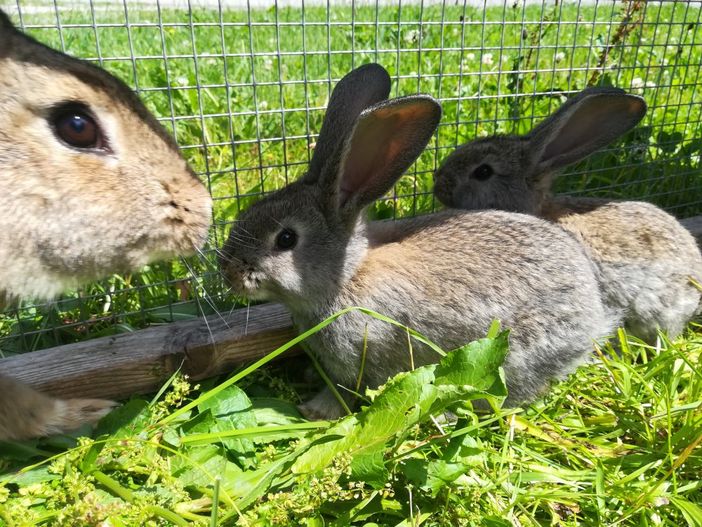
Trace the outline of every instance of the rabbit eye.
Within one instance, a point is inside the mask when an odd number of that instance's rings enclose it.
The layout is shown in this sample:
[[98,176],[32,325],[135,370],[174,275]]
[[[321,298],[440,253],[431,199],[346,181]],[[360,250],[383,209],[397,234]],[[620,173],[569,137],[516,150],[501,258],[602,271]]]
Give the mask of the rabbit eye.
[[63,142],[72,147],[82,149],[99,149],[104,147],[104,141],[100,129],[95,120],[86,109],[79,105],[65,105],[55,110],[50,117],[50,121],[55,134]]
[[291,250],[296,245],[297,239],[297,234],[293,230],[289,229],[283,229],[278,235],[276,239],[276,248],[283,251],[287,250]]
[[474,178],[480,181],[484,181],[490,178],[494,174],[493,170],[491,166],[487,164],[482,164],[475,169],[473,173],[473,178]]

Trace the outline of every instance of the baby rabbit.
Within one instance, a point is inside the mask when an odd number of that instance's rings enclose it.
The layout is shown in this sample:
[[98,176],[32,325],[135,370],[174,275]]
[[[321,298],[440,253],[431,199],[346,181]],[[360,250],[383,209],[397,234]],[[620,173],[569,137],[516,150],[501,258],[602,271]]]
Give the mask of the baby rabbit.
[[[510,352],[504,366],[510,392],[508,405],[527,401],[542,392],[550,380],[570,372],[591,354],[593,339],[603,338],[612,328],[600,299],[592,264],[580,244],[562,229],[532,216],[496,211],[472,213],[453,211],[394,222],[365,222],[364,210],[372,201],[384,195],[420,154],[438,125],[442,109],[433,98],[419,95],[385,101],[391,85],[386,71],[378,65],[368,64],[349,73],[334,88],[308,172],[299,180],[266,197],[242,213],[223,248],[221,265],[234,290],[252,299],[281,301],[290,309],[298,329],[307,330],[335,312],[349,306],[362,306],[378,311],[420,332],[448,351],[484,335],[494,318],[512,329]],[[405,332],[394,326],[352,311],[305,341],[335,382],[352,389],[356,386],[364,344],[368,343],[363,383],[374,388],[402,370],[439,360],[435,352],[415,341],[411,358]],[[327,389],[300,408],[309,418],[335,418],[341,415],[341,407]]]
[[[182,158],[174,141],[125,84],[101,69],[48,48],[15,29],[6,15],[0,11],[0,193],[3,198],[0,222],[0,306],[19,298],[49,298],[66,289],[108,274],[134,269],[155,260],[192,253],[206,241],[210,220],[212,198]],[[72,428],[103,416],[114,403],[98,400],[55,400],[5,377],[0,375],[0,440],[45,435]]]
[[596,264],[603,298],[608,307],[621,313],[625,327],[632,333],[649,341],[655,341],[657,328],[663,330],[673,337],[681,333],[692,316],[698,311],[701,293],[690,281],[691,276],[698,280],[702,279],[702,258],[694,238],[676,219],[652,204],[640,202],[552,196],[549,189],[558,170],[587,156],[633,128],[644,116],[647,108],[643,99],[615,88],[588,88],[567,102],[526,136],[497,136],[473,141],[459,147],[446,158],[435,175],[435,197],[449,207],[470,210],[492,208],[533,214],[557,223],[581,241]]

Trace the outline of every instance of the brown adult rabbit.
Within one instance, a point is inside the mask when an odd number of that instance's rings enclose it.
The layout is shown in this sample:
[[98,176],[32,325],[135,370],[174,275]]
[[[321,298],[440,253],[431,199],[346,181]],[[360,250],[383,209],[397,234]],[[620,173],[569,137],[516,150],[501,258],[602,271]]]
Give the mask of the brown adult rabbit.
[[622,313],[625,327],[634,334],[650,341],[655,339],[657,329],[665,330],[671,337],[680,334],[689,320],[698,310],[701,293],[690,281],[690,276],[702,280],[702,258],[694,238],[675,218],[654,205],[644,202],[551,196],[551,185],[558,170],[587,156],[633,128],[645,115],[646,105],[643,99],[614,88],[589,88],[569,100],[553,114],[525,136],[497,136],[476,140],[460,146],[445,159],[435,175],[435,196],[448,207],[471,210],[493,208],[537,215],[559,224],[584,244],[597,267],[604,301],[608,307]]
[[[49,298],[70,287],[112,273],[130,270],[159,259],[192,252],[206,241],[212,205],[207,191],[182,158],[173,140],[126,85],[101,69],[48,48],[17,30],[0,10],[0,193],[3,199],[0,221],[0,306],[20,298]],[[103,416],[114,403],[100,400],[57,400],[37,392],[5,376],[0,376],[0,440],[44,435],[73,428]]]
[[[613,327],[602,305],[592,264],[580,244],[562,229],[532,216],[498,211],[471,213],[457,211],[392,222],[365,222],[362,214],[371,202],[386,193],[423,150],[438,125],[442,108],[429,96],[415,96],[385,101],[391,85],[385,69],[371,63],[349,73],[334,88],[307,175],[244,210],[233,226],[222,253],[223,270],[236,291],[251,298],[281,301],[291,310],[297,328],[306,330],[340,309],[353,305],[371,308],[417,330],[447,350],[483,336],[495,318],[511,329],[509,354],[504,367],[510,392],[508,404],[522,403],[541,393],[551,379],[565,375],[591,355],[593,341],[608,334]],[[368,350],[363,375],[364,385],[378,386],[395,373],[439,359],[433,350],[414,342],[411,360],[404,330],[353,311],[306,340],[334,381],[354,389],[365,344]],[[331,418],[340,416],[340,406],[327,390],[301,407],[309,418]]]

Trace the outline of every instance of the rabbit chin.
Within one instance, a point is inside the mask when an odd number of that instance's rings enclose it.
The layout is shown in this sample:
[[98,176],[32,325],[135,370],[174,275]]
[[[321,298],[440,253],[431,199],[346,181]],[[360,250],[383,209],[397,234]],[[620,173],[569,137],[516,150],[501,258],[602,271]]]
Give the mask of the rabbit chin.
[[55,297],[63,291],[77,287],[82,282],[74,276],[72,277],[63,276],[50,272],[37,261],[29,262],[25,261],[4,267],[0,273],[0,289],[1,293],[0,306],[21,299],[47,300]]
[[252,278],[241,277],[241,278],[233,280],[229,278],[234,293],[238,296],[240,296],[252,301],[271,301],[276,300],[276,295],[269,291],[265,286],[265,284],[259,282]]
[[[137,270],[152,262],[166,260],[175,256],[180,251],[172,250],[124,250],[119,262],[109,258],[112,253],[104,255],[98,247],[90,254],[65,254],[59,255],[46,248],[40,255],[22,256],[14,253],[14,259],[5,258],[6,263],[0,271],[0,306],[20,299],[48,300],[56,297],[61,293],[78,287],[88,282],[100,279],[113,274],[124,273]],[[193,248],[187,253],[195,252]]]

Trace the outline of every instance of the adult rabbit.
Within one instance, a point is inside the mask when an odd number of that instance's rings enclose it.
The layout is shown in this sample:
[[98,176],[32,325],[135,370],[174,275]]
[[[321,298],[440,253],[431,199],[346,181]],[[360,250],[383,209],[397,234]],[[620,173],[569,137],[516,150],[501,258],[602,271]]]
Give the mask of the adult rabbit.
[[490,208],[522,212],[542,217],[563,227],[583,243],[597,267],[603,298],[608,307],[622,314],[624,326],[632,333],[649,341],[655,340],[659,328],[672,337],[681,333],[689,320],[698,312],[701,294],[690,279],[702,280],[702,256],[694,238],[674,217],[652,204],[638,201],[624,201],[551,195],[551,186],[560,169],[583,159],[633,128],[646,114],[646,104],[642,98],[615,88],[588,88],[569,100],[527,135],[497,136],[480,139],[461,145],[444,160],[435,175],[435,197],[449,207],[471,210]]
[[[387,192],[423,150],[438,125],[442,110],[433,98],[419,95],[385,101],[391,85],[386,71],[372,63],[350,72],[334,88],[308,172],[300,179],[252,204],[236,221],[222,250],[221,265],[234,290],[252,299],[282,301],[290,310],[297,328],[305,330],[347,306],[365,306],[417,330],[447,350],[483,336],[495,318],[511,329],[510,350],[504,366],[509,392],[508,405],[527,401],[543,392],[550,380],[567,374],[591,355],[593,341],[608,334],[613,326],[601,302],[593,267],[581,245],[561,228],[531,216],[497,211],[472,213],[453,211],[394,222],[366,222],[364,208]],[[404,330],[354,311],[309,338],[307,343],[334,381],[351,389],[355,388],[365,345],[367,352],[362,384],[374,387],[401,371],[439,359],[434,351],[416,342],[410,355]],[[341,407],[327,389],[300,408],[310,418],[333,418],[341,415]]]
[[[17,30],[0,10],[0,194],[3,198],[0,216],[0,306],[21,298],[50,298],[64,290],[108,274],[134,269],[156,260],[191,253],[205,242],[211,217],[211,200],[205,188],[187,165],[170,136],[126,85],[100,68],[47,47]],[[113,406],[113,402],[89,399],[58,400],[38,392],[0,374],[0,439],[22,438],[45,435],[71,429],[101,417]]]

